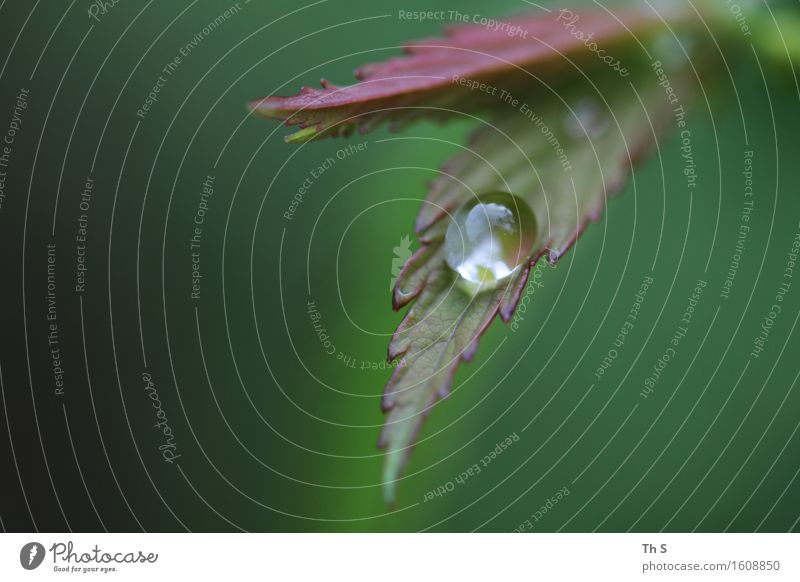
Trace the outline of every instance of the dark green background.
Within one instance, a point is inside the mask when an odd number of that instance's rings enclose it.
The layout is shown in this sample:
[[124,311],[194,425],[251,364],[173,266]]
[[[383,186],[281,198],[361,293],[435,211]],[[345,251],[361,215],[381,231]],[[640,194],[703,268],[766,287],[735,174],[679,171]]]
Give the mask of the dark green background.
[[[381,362],[400,315],[391,310],[389,291],[393,249],[411,229],[425,186],[456,146],[415,139],[380,142],[389,131],[295,147],[282,143],[286,128],[247,116],[245,102],[271,92],[289,94],[324,77],[344,85],[357,65],[394,56],[401,41],[436,33],[444,23],[399,21],[397,10],[451,9],[494,16],[526,6],[512,2],[323,2],[304,9],[291,1],[239,3],[242,9],[198,45],[171,76],[145,120],[135,115],[163,68],[196,33],[231,5],[221,2],[120,2],[96,23],[86,16],[90,4],[8,1],[0,9],[0,58],[7,61],[0,79],[0,131],[7,127],[19,88],[30,88],[29,106],[14,147],[1,223],[3,404],[0,456],[4,486],[0,514],[5,530],[233,530],[283,531],[514,530],[563,486],[571,492],[532,528],[536,531],[785,531],[798,528],[800,449],[798,426],[798,282],[790,290],[761,358],[749,362],[752,341],[773,301],[800,218],[798,93],[792,75],[745,44],[725,49],[735,85],[725,71],[707,83],[689,118],[701,185],[693,195],[686,193],[678,136],[671,134],[556,268],[546,270],[517,332],[497,321],[485,335],[475,362],[458,370],[452,395],[430,414],[392,509],[382,504],[379,399],[388,370],[360,370],[360,361]],[[54,395],[46,335],[46,243],[57,244],[57,305],[66,380],[65,395]],[[728,302],[718,297],[734,250],[743,197],[743,157],[746,149],[754,150],[755,208],[743,260]],[[709,281],[688,334],[650,399],[639,396],[645,378],[671,338],[697,279]],[[206,175],[217,177],[202,239],[202,299],[190,301],[192,221]],[[595,372],[622,324],[644,276],[656,279],[628,343],[605,377],[593,385]],[[87,291],[75,293],[75,237],[81,189],[88,174],[96,180],[89,223]],[[281,217],[308,172],[348,143],[367,140],[367,150],[338,162],[315,183],[291,222]],[[182,457],[173,465],[161,460],[154,413],[141,379],[151,373]],[[521,439],[469,481],[426,503],[425,493],[453,480],[515,431]],[[310,296],[336,349],[358,361],[355,370],[324,352],[305,313]],[[462,143],[472,124],[461,120],[442,127],[417,123],[403,137],[435,137]],[[49,232],[58,195],[55,237]]]

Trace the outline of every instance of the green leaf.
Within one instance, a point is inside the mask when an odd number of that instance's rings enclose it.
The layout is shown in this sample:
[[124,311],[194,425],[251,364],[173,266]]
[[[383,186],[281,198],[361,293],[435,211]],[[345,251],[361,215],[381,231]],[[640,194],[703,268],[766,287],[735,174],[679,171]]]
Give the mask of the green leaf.
[[[667,125],[675,126],[673,107],[653,67],[642,66],[627,80],[601,73],[602,84],[583,79],[558,88],[541,87],[531,103],[520,97],[474,134],[468,147],[443,165],[441,175],[433,183],[417,218],[417,230],[423,246],[408,262],[398,279],[394,294],[394,307],[399,308],[416,298],[389,345],[389,359],[401,358],[386,388],[382,406],[388,417],[378,445],[387,449],[383,474],[385,500],[393,503],[397,483],[423,421],[438,400],[446,396],[457,366],[473,357],[480,336],[498,313],[508,322],[525,285],[530,267],[543,255],[552,265],[567,251],[590,221],[597,219],[609,196],[620,189],[643,152],[654,143],[657,131]],[[528,201],[537,218],[539,238],[527,266],[497,288],[474,296],[455,283],[457,279],[444,260],[441,243],[448,214],[475,195],[497,190],[510,192]],[[682,70],[668,73],[669,82],[683,104],[688,104],[690,93]]]

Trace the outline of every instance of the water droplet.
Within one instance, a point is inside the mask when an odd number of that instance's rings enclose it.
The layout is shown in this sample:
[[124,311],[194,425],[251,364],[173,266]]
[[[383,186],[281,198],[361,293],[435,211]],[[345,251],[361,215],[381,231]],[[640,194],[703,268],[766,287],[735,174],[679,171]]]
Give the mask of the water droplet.
[[609,126],[609,121],[598,103],[592,99],[586,98],[579,101],[565,119],[565,130],[572,138],[577,139],[588,135],[589,139],[596,139],[602,136],[607,130]]
[[473,198],[454,213],[446,231],[444,247],[447,263],[473,291],[486,289],[516,272],[527,259],[537,238],[536,220],[530,206],[520,198],[504,192],[490,192]]

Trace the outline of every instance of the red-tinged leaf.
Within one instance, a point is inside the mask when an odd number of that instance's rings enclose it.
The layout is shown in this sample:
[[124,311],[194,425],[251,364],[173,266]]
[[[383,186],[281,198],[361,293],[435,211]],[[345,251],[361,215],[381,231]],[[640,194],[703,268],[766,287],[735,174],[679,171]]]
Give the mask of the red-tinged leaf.
[[616,13],[597,7],[537,13],[507,20],[503,26],[462,25],[447,28],[444,38],[425,39],[407,44],[404,48],[406,55],[380,63],[366,65],[355,71],[360,83],[339,88],[323,80],[321,89],[303,87],[300,93],[290,97],[268,96],[250,103],[251,109],[259,115],[299,126],[300,130],[286,138],[288,142],[301,142],[328,136],[349,135],[356,129],[366,132],[388,121],[396,128],[423,116],[440,120],[451,115],[451,110],[462,112],[497,105],[498,97],[453,82],[456,77],[519,94],[526,92],[533,82],[527,71],[534,71],[537,76],[560,75],[567,58],[592,66],[603,63],[586,45],[591,41],[606,51],[617,50],[621,56],[625,50],[618,45],[634,42],[634,35],[640,39],[656,29],[663,29],[663,18],[675,24],[692,16],[684,3],[673,3],[659,8],[658,12],[648,6],[631,6]]
[[[416,298],[389,346],[389,359],[402,358],[385,389],[383,408],[388,414],[379,444],[387,449],[383,476],[387,503],[394,500],[396,485],[424,419],[438,400],[446,395],[458,363],[471,359],[481,334],[498,313],[508,322],[527,281],[529,269],[543,254],[553,264],[569,249],[590,220],[596,220],[609,195],[620,189],[645,149],[654,143],[656,132],[672,114],[672,107],[652,70],[643,68],[632,79],[637,84],[611,79],[601,84],[577,83],[567,91],[536,98],[535,118],[524,115],[517,109],[507,110],[473,135],[469,147],[444,164],[444,171],[430,186],[427,203],[422,205],[416,225],[423,235],[423,247],[411,258],[398,279],[394,299],[396,307]],[[455,276],[446,263],[441,248],[442,226],[447,224],[446,215],[478,194],[499,190],[508,191],[528,201],[537,218],[539,239],[527,265],[497,289],[472,296],[455,283]],[[672,85],[687,102],[691,96],[681,70],[672,74]],[[574,130],[587,130],[582,136]]]

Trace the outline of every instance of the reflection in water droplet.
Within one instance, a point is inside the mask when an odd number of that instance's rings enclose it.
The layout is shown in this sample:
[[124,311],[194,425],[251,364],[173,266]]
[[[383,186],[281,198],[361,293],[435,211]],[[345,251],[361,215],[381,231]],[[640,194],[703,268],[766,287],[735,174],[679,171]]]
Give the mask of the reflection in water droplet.
[[534,215],[528,204],[520,198],[504,192],[493,192],[474,197],[453,214],[445,236],[445,253],[447,263],[473,291],[494,287],[494,283],[511,275],[527,260],[537,238],[537,227]]
[[603,111],[598,103],[592,99],[586,98],[579,101],[565,119],[565,130],[571,137],[577,139],[587,135],[589,138],[594,139],[601,137],[607,130],[609,126],[609,121],[607,116]]

